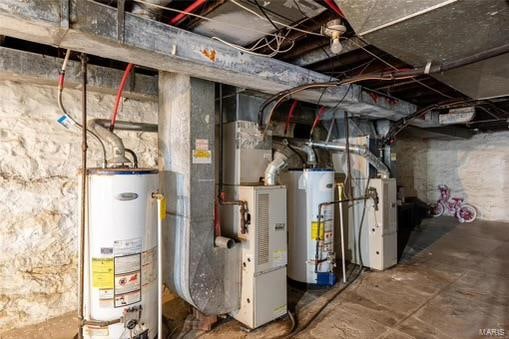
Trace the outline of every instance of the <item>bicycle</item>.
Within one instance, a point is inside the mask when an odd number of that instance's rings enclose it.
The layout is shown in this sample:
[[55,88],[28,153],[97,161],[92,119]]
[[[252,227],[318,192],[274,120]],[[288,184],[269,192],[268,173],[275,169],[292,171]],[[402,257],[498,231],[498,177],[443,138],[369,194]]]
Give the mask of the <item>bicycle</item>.
[[455,216],[459,221],[461,223],[469,223],[474,221],[477,216],[477,212],[474,206],[464,202],[463,198],[451,197],[450,188],[446,185],[439,185],[438,187],[440,191],[440,198],[436,204],[431,207],[431,213],[433,217],[437,217],[441,216],[446,212],[451,215]]

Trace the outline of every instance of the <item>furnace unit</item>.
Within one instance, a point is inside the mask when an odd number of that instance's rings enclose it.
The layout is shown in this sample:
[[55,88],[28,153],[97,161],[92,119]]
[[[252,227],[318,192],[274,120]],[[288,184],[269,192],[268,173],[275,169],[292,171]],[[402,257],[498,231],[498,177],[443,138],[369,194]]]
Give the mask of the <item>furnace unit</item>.
[[241,309],[230,314],[236,319],[250,328],[256,328],[287,313],[286,269],[287,259],[287,231],[286,188],[282,186],[239,186],[239,198],[247,202],[251,219],[246,233],[241,233],[239,226],[237,236],[241,241],[242,265]]

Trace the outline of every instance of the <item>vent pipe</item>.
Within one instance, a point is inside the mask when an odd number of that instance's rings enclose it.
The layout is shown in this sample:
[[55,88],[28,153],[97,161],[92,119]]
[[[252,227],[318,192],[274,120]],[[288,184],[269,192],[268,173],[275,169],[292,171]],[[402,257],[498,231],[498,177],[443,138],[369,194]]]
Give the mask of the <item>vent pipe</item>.
[[[360,156],[364,158],[378,171],[382,178],[390,178],[390,172],[388,168],[380,159],[370,152],[368,148],[364,146],[354,145],[349,145],[349,151]],[[334,152],[346,152],[346,145],[333,143],[329,143],[309,141],[307,144],[308,146],[325,149]]]

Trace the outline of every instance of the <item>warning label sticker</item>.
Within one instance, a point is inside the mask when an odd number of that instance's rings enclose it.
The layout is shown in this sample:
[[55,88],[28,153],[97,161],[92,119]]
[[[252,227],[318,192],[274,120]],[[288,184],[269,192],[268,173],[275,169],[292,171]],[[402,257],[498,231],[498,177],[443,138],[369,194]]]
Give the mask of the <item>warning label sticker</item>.
[[141,279],[140,272],[138,271],[136,272],[127,274],[115,275],[115,295],[122,294],[134,291],[140,289]]
[[142,254],[140,253],[115,257],[114,264],[114,307],[120,307],[134,303],[141,300],[141,283],[142,279],[141,262]]
[[156,280],[157,276],[157,247],[155,247],[142,253],[142,285],[146,285],[150,283],[155,280]]
[[203,150],[208,151],[209,149],[209,144],[208,139],[196,139],[195,142],[195,146],[196,150]]
[[209,150],[204,150],[195,149],[192,153],[192,163],[195,164],[210,164],[212,160],[212,152]]
[[313,221],[311,227],[311,239],[314,240],[323,240],[324,238],[325,229],[324,224],[323,222]]
[[137,302],[141,301],[141,290],[137,290],[129,293],[119,295],[115,295],[115,302],[114,304],[115,308],[126,306]]
[[133,239],[119,240],[115,240],[113,244],[113,252],[114,256],[122,256],[136,253],[140,253],[142,250],[142,239],[140,238],[131,238]]
[[114,262],[113,258],[92,258],[92,281],[93,288],[106,289],[110,289],[114,287]]
[[114,289],[100,289],[99,292],[99,307],[102,308],[109,308],[113,307]]

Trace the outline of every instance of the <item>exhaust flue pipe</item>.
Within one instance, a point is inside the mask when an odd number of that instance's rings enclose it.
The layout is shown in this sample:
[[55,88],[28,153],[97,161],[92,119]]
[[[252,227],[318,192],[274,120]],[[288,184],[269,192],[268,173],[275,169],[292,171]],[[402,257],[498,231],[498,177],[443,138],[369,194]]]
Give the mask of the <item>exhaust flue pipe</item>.
[[264,185],[268,186],[271,185],[278,185],[278,177],[281,171],[285,169],[288,165],[288,157],[284,154],[278,151],[275,151],[274,158],[272,162],[270,162],[265,171],[264,178]]
[[97,119],[92,119],[87,122],[87,128],[94,132],[104,141],[110,146],[111,151],[110,158],[106,161],[110,164],[122,166],[123,165],[131,162],[125,155],[126,151],[123,143],[120,137],[119,137],[108,129],[102,126],[98,123]]
[[[364,146],[354,145],[349,145],[349,151],[363,157],[378,171],[382,178],[390,178],[390,172],[388,168],[380,159],[370,152],[368,148]],[[328,143],[310,141],[306,144],[312,147],[315,147],[330,150],[328,151],[345,152],[346,150],[346,145],[333,143]]]

